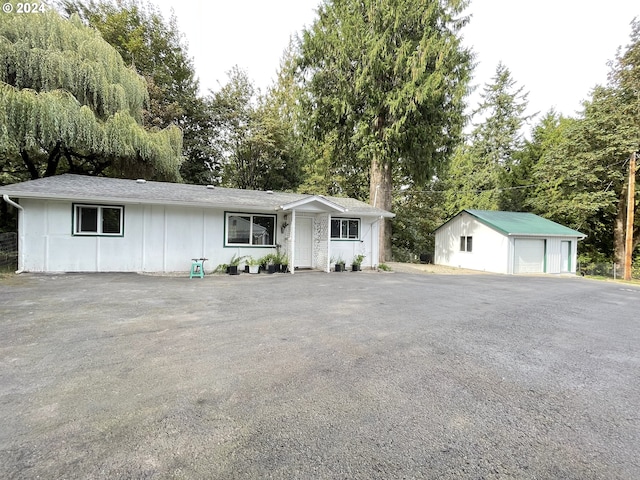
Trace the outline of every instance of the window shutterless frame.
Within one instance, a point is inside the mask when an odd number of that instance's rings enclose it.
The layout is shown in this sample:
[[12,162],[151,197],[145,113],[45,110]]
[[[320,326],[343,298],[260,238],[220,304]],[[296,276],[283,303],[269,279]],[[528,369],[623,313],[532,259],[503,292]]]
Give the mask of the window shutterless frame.
[[350,218],[331,218],[331,240],[348,240],[352,241],[360,239],[359,232],[360,234],[360,219]]
[[225,234],[224,241],[225,246],[244,247],[276,247],[276,232],[277,216],[269,214],[253,214],[245,213],[225,212]]
[[124,236],[124,206],[118,205],[79,204],[75,203],[72,206],[72,232],[73,236],[96,236],[119,237]]
[[473,238],[472,236],[461,236],[460,239],[460,251],[472,252]]

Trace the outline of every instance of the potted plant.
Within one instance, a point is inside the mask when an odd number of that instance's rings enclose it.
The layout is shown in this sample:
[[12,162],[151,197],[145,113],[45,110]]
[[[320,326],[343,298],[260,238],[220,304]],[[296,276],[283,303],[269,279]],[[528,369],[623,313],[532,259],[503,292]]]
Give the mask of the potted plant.
[[275,265],[276,255],[274,254],[267,254],[260,259],[260,263],[265,270],[270,274],[275,273],[276,269],[275,270]]
[[229,272],[229,265],[227,264],[220,264],[214,269],[213,273],[223,273],[223,272],[228,274]]
[[261,259],[254,259],[253,257],[249,256],[246,261],[246,264],[248,268],[248,273],[253,274],[258,274],[260,269]]
[[289,263],[288,256],[285,254],[284,253],[281,257],[281,272],[284,273],[288,273],[289,269],[288,268]]
[[345,261],[339,256],[335,261],[335,272],[341,272],[345,271]]
[[352,263],[352,272],[361,271],[361,265],[365,257],[365,255],[359,254],[354,256]]
[[280,253],[280,251],[278,251],[274,256],[274,263],[276,267],[276,272],[280,272],[284,273],[287,271],[288,267],[288,258],[286,254]]
[[231,275],[237,275],[239,274],[238,269],[239,264],[247,257],[243,256],[238,256],[235,253],[229,263],[229,272],[227,272]]

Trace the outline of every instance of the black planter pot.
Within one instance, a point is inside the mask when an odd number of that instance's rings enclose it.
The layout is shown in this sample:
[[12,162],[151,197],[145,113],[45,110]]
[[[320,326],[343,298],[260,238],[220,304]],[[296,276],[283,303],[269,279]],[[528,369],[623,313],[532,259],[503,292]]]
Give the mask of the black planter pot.
[[281,267],[281,273],[287,273],[289,272],[288,265],[286,264],[282,264]]
[[343,272],[345,269],[344,264],[335,264],[335,272]]
[[422,253],[424,254],[420,254],[420,262],[424,264],[429,264],[433,263],[433,256],[432,254],[428,254]]
[[270,274],[274,274],[276,271],[276,266],[272,264],[271,264],[267,266],[267,273]]
[[244,273],[249,273],[249,265],[245,265],[244,269]]
[[238,266],[229,266],[229,272],[227,272],[231,275],[239,275],[238,268]]
[[358,264],[352,264],[352,272],[362,271],[361,270],[361,266]]

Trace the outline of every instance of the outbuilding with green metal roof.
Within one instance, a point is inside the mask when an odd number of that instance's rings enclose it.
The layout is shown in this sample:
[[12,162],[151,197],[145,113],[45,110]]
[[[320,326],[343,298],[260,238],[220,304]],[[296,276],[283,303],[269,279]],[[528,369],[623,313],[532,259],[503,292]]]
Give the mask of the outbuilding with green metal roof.
[[586,236],[580,232],[531,213],[467,209],[462,211],[435,230],[435,251],[434,262],[437,264],[490,272],[510,274],[542,273],[557,274],[576,274],[577,243]]

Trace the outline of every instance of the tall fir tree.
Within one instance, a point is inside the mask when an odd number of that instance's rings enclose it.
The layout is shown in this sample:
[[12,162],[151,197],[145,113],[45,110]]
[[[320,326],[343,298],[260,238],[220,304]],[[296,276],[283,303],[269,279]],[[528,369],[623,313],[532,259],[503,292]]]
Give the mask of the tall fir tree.
[[505,65],[499,64],[490,84],[485,85],[480,104],[473,116],[478,119],[469,137],[468,142],[458,147],[451,163],[445,182],[447,190],[446,200],[447,212],[452,215],[465,208],[471,208],[493,210],[519,210],[521,207],[510,192],[518,186],[519,156],[524,144],[523,127],[530,117],[524,114],[527,108],[527,93],[523,93],[523,87],[518,87],[509,70]]
[[[331,161],[344,163],[348,173],[361,172],[361,179],[369,178],[369,202],[389,211],[392,207],[394,169],[398,169],[417,184],[424,184],[445,164],[458,140],[464,123],[464,99],[468,90],[472,58],[471,52],[462,45],[460,33],[467,20],[462,14],[468,3],[464,0],[327,0],[319,7],[317,21],[302,33],[301,44],[300,75],[306,86],[308,111],[313,131]],[[380,262],[391,258],[391,234],[389,221],[381,221]]]

